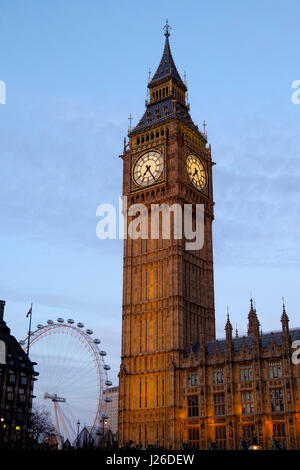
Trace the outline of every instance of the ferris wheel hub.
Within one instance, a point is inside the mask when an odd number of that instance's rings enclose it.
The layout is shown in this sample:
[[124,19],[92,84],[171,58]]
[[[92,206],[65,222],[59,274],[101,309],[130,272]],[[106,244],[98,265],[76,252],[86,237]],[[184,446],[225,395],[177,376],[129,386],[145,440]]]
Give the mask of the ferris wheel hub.
[[60,397],[56,394],[50,394],[46,392],[44,395],[44,399],[49,399],[56,402],[66,402],[66,399],[62,397]]

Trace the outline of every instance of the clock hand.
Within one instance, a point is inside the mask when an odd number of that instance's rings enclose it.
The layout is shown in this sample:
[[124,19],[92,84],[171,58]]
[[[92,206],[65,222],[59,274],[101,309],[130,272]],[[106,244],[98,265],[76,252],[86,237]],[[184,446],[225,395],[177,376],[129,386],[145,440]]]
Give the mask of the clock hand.
[[148,171],[151,173],[150,170],[150,165],[146,165],[146,170],[143,176],[145,176]]
[[192,176],[194,177],[198,172],[197,168],[195,168],[194,174]]
[[149,167],[150,176],[151,175],[153,179],[155,179],[150,169]]
[[148,171],[149,171],[149,172],[153,179],[155,179],[153,174],[152,173],[150,169],[150,165],[146,165],[146,169],[147,168],[144,174],[144,177]]

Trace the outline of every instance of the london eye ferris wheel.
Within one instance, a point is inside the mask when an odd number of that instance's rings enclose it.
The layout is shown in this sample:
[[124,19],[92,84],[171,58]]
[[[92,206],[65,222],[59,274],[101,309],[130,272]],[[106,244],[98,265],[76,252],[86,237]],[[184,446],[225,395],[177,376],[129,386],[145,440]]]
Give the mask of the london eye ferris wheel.
[[68,319],[66,323],[63,318],[58,318],[56,322],[52,320],[48,320],[46,325],[39,324],[20,344],[27,353],[29,345],[31,361],[36,362],[39,375],[38,379],[35,383],[33,407],[46,408],[53,417],[59,446],[60,447],[61,438],[70,440],[71,444],[75,441],[78,431],[78,422],[83,426],[87,426],[91,434],[95,433],[100,426],[101,420],[106,416],[106,405],[112,398],[102,396],[104,389],[112,385],[106,373],[111,367],[104,362],[106,352],[100,349],[100,339],[93,337],[93,330],[84,328],[82,321],[75,324],[74,319]]

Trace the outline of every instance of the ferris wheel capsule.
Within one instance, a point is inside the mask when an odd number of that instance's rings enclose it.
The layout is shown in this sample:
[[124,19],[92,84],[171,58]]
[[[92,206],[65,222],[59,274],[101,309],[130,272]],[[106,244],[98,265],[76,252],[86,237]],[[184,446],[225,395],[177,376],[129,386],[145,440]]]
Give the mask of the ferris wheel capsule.
[[104,401],[108,403],[111,403],[112,402],[112,398],[110,397],[105,397],[105,400]]
[[104,350],[100,351],[100,355],[102,356],[106,356],[107,355],[106,351],[102,351]]
[[112,368],[108,365],[106,364],[102,367],[106,370],[110,370]]
[[64,319],[60,317],[57,319],[58,324],[59,323],[64,323]]
[[54,321],[49,319],[48,321],[47,319],[47,324],[49,325],[53,325],[54,323]]
[[24,340],[20,340],[19,343],[20,345],[24,345],[25,343],[25,341]]
[[69,319],[66,321],[70,324],[74,324],[74,320],[73,319]]
[[83,328],[84,326],[85,325],[81,322],[78,322],[77,325],[78,328]]
[[92,335],[93,334],[93,330],[89,329],[87,329],[86,332],[87,334]]
[[105,383],[106,386],[112,386],[112,381],[108,380],[106,380]]
[[100,339],[96,338],[94,340],[95,345],[96,344],[100,344],[101,343]]
[[37,327],[38,329],[42,329],[43,327],[43,325],[42,324],[38,324]]

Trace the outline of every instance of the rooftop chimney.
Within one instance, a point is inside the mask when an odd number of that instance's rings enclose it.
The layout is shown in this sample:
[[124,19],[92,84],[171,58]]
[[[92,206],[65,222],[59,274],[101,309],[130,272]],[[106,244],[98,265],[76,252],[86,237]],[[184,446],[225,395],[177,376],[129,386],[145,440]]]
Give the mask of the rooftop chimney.
[[3,321],[4,314],[5,302],[4,300],[0,300],[0,321]]

